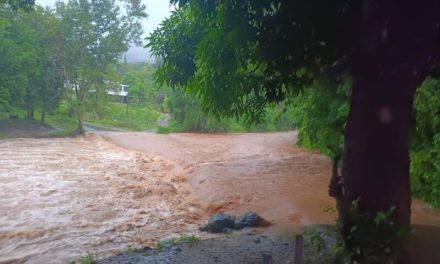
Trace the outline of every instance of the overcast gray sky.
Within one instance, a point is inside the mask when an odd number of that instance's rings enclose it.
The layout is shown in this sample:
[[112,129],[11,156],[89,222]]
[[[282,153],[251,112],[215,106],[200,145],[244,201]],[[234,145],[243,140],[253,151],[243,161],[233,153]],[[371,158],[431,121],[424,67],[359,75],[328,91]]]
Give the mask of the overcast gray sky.
[[[142,0],[142,3],[146,5],[146,10],[148,15],[147,19],[143,21],[144,34],[143,39],[158,26],[162,20],[169,16],[171,11],[174,9],[170,5],[168,0]],[[127,53],[127,60],[130,62],[134,62],[150,60],[149,51],[141,47],[131,47]],[[57,0],[36,0],[36,4],[44,6],[49,6],[53,7]]]

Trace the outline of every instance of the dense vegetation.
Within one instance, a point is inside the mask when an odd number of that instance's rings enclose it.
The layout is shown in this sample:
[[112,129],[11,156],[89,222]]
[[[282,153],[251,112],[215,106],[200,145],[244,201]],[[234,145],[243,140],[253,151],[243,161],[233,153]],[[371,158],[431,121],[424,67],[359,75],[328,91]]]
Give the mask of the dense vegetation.
[[193,95],[186,93],[178,89],[170,91],[165,100],[165,107],[170,113],[172,118],[170,126],[167,130],[174,131],[207,132],[244,132],[279,131],[286,131],[293,128],[293,123],[285,111],[287,109],[283,106],[278,106],[274,108],[266,108],[264,117],[257,124],[247,122],[243,116],[233,117],[219,117],[205,112],[201,100]]
[[[144,63],[130,64],[111,60],[105,74],[96,80],[98,82],[104,78],[129,85],[130,100],[128,104],[117,102],[116,98],[90,94],[85,97],[83,119],[88,122],[138,130],[154,129],[158,118],[163,117],[163,113],[170,113],[168,126],[159,128],[160,132],[187,131],[220,132],[271,131],[287,130],[296,127],[299,132],[298,143],[308,148],[318,149],[330,157],[343,153],[344,130],[348,115],[351,90],[351,82],[348,78],[336,85],[331,82],[317,81],[308,83],[306,88],[288,96],[286,102],[280,105],[270,105],[258,110],[263,113],[259,123],[250,123],[242,114],[229,117],[216,116],[205,112],[206,108],[202,99],[185,93],[180,89],[172,89],[165,85],[161,86],[154,81],[155,66]],[[64,131],[71,131],[76,128],[76,101],[74,90],[66,88],[64,67],[68,58],[67,53],[60,50],[64,46],[66,26],[60,20],[63,7],[53,10],[36,7],[32,13],[14,11],[4,6],[0,11],[0,48],[2,52],[2,59],[0,63],[0,118],[6,118],[10,115],[31,118],[38,117],[41,121],[51,124]],[[415,125],[411,150],[411,185],[414,194],[436,206],[440,206],[440,167],[438,163],[440,143],[438,112],[440,108],[438,80],[429,77],[419,88],[415,97],[414,118]],[[163,75],[164,68],[160,68],[158,74],[159,81],[165,82]],[[96,85],[102,94],[102,86]],[[187,48],[180,52],[191,52]],[[299,75],[305,74],[300,70]]]
[[[159,83],[181,88],[199,96],[187,95],[178,89],[171,93],[179,95],[171,97],[169,105],[173,108],[174,117],[185,129],[194,131],[231,130],[231,122],[240,118],[229,118],[221,117],[219,121],[205,121],[207,115],[202,113],[201,109],[212,113],[239,116],[242,109],[251,118],[263,118],[270,107],[261,107],[258,102],[265,104],[263,98],[255,98],[257,91],[252,89],[250,97],[244,96],[242,101],[227,101],[237,100],[236,95],[247,85],[245,81],[267,82],[271,80],[264,80],[261,69],[250,62],[255,59],[250,56],[248,64],[237,64],[244,51],[255,57],[252,50],[234,51],[248,36],[236,36],[237,32],[227,30],[224,37],[221,32],[200,27],[198,23],[202,23],[199,12],[214,12],[214,6],[194,4],[189,7],[183,4],[183,8],[177,10],[171,18],[165,21],[160,29],[149,38],[152,48],[156,55],[165,57],[165,64],[159,68],[156,77]],[[299,132],[298,143],[308,148],[318,149],[331,158],[344,152],[344,132],[349,112],[349,102],[351,94],[351,79],[339,73],[337,83],[322,79],[305,81],[309,76],[302,67],[294,74],[305,88],[296,93],[286,96],[289,90],[281,89],[279,96],[287,98],[282,107],[277,106],[277,113],[282,113],[288,126],[296,126]],[[439,131],[437,114],[440,108],[438,96],[440,91],[436,79],[428,78],[416,92],[413,120],[415,125],[411,150],[411,182],[413,193],[434,205],[440,206],[440,165],[435,165],[438,163]],[[224,13],[230,6],[223,4],[217,12],[226,16],[214,21],[203,21],[203,23],[216,23],[220,26],[234,28],[230,21]],[[244,106],[248,100],[255,105],[248,107]],[[221,45],[207,48],[208,43]],[[214,80],[209,83],[202,83],[206,79]],[[250,73],[246,72],[245,67],[251,67]],[[221,96],[219,92],[228,93],[228,96]],[[211,48],[218,57],[212,57]],[[266,91],[266,96],[271,96],[270,91]],[[233,85],[240,82],[240,88]],[[249,34],[255,29],[247,29]],[[248,73],[256,75],[246,77]],[[215,40],[223,38],[223,42]],[[230,46],[224,45],[225,40]],[[220,73],[225,68],[226,73]],[[241,11],[233,10],[236,14]],[[337,74],[336,70],[330,74]],[[211,71],[211,66],[216,71]],[[268,123],[267,118],[264,123]]]
[[437,79],[429,78],[418,88],[415,99],[415,110],[414,117],[415,125],[413,133],[413,138],[411,156],[411,169],[412,189],[414,194],[424,199],[435,206],[440,207],[440,125],[439,121],[440,113],[440,83]]
[[56,21],[55,17],[46,10],[38,7],[32,14],[24,13],[16,13],[12,12],[7,9],[2,8],[0,11],[0,47],[2,55],[2,59],[0,62],[0,110],[8,110],[14,106],[25,108],[27,118],[33,118],[37,107],[42,109],[41,114],[41,120],[44,121],[46,109],[51,109],[56,107],[60,100],[57,95],[63,82],[61,70],[57,62],[57,57],[59,53],[55,45],[59,40],[56,30],[54,30]]
[[[92,115],[94,108],[90,107],[86,108],[86,120],[96,123],[106,124],[115,126],[131,128],[142,130],[155,128],[157,118],[166,119],[166,122],[157,121],[158,129],[159,133],[178,132],[235,132],[258,131],[285,131],[293,128],[292,122],[285,111],[286,108],[281,106],[266,109],[267,115],[263,118],[259,124],[254,124],[246,123],[244,117],[231,118],[215,116],[204,111],[201,100],[193,95],[184,93],[181,89],[171,89],[167,86],[161,86],[155,83],[153,75],[156,71],[155,67],[151,64],[141,63],[132,64],[120,63],[116,69],[118,75],[123,83],[129,85],[129,104],[107,104],[106,109],[113,109],[113,111],[108,111],[100,118],[92,118],[98,114]],[[141,123],[143,121],[144,125],[135,125]],[[119,111],[115,110],[119,107]]]
[[[329,157],[342,153],[343,149],[344,131],[348,115],[350,90],[349,81],[339,86],[326,86],[318,85],[300,92],[298,96],[293,98],[289,110],[291,120],[297,124],[299,133],[298,138],[298,144],[311,149],[318,149]],[[417,91],[415,97],[413,119],[414,125],[411,149],[411,187],[414,195],[437,207],[440,207],[440,125],[439,119],[440,109],[440,84],[438,80],[433,78],[427,78]]]
[[[281,109],[273,110],[268,109],[269,116],[262,125],[247,125],[242,118],[224,118],[220,120],[203,112],[200,100],[164,86],[160,87],[153,81],[154,66],[144,63],[131,64],[120,61],[121,56],[131,43],[139,44],[141,30],[139,26],[139,18],[146,17],[142,7],[135,0],[129,8],[133,16],[124,16],[119,9],[114,7],[113,2],[103,1],[92,5],[87,1],[70,1],[66,3],[60,3],[53,9],[36,6],[32,12],[21,11],[5,3],[0,9],[0,49],[2,53],[0,64],[0,119],[8,118],[10,115],[28,119],[37,119],[58,129],[56,135],[69,133],[76,129],[82,130],[82,121],[137,130],[154,130],[158,118],[167,119],[163,113],[171,113],[170,126],[160,128],[160,132],[185,131],[235,132],[252,131],[272,131],[291,128],[285,116],[280,113]],[[119,89],[119,82],[129,86],[129,95],[126,101],[114,96],[108,96],[106,91]]]
[[[438,66],[439,52],[438,32],[439,18],[432,10],[439,10],[437,5],[427,1],[415,6],[405,3],[395,6],[373,0],[363,7],[356,1],[340,0],[329,3],[325,1],[237,1],[171,0],[180,6],[148,39],[154,54],[164,59],[157,71],[149,64],[130,65],[120,62],[121,56],[131,44],[140,44],[140,19],[147,17],[139,0],[122,1],[83,1],[71,0],[66,3],[59,2],[54,9],[32,8],[32,1],[0,1],[0,109],[3,117],[17,114],[33,120],[38,113],[41,122],[53,122],[69,128],[76,121],[79,134],[83,132],[83,121],[145,130],[154,127],[157,118],[171,114],[169,125],[161,131],[275,131],[298,127],[300,145],[317,149],[331,157],[343,155],[342,175],[333,177],[330,193],[336,198],[342,225],[342,233],[348,249],[355,249],[359,244],[350,240],[359,220],[368,227],[373,226],[376,218],[384,213],[399,226],[407,226],[410,222],[409,171],[413,193],[440,207],[440,124],[438,113],[440,107],[439,86],[433,70]],[[106,93],[110,90],[116,90],[121,82],[130,86],[130,96],[120,103]],[[366,254],[352,252],[355,260],[363,261]],[[354,206],[358,220],[352,220]],[[157,86],[151,77],[155,71],[156,75]],[[409,168],[409,154],[413,162]]]
[[35,113],[39,113],[43,123],[48,113],[53,114],[63,101],[73,110],[79,133],[83,133],[82,121],[84,120],[86,105],[92,106],[95,114],[102,117],[107,99],[106,92],[117,88],[118,77],[115,73],[115,67],[122,54],[133,44],[139,44],[142,31],[140,20],[146,17],[145,8],[138,0],[122,1],[83,1],[71,0],[66,3],[58,1],[54,9],[33,6],[33,1],[12,1],[0,2],[0,49],[3,57],[0,63],[0,111],[9,112],[25,109],[27,119],[34,119]]
[[[170,0],[180,6],[149,38],[153,53],[165,59],[157,73],[157,82],[191,92],[199,97],[205,110],[215,115],[237,117],[244,113],[247,120],[259,121],[267,107],[279,102],[294,101],[295,93],[307,101],[300,113],[294,110],[301,128],[301,142],[310,146],[316,146],[335,156],[342,155],[341,175],[337,169],[337,157],[334,162],[335,169],[329,185],[329,194],[335,198],[338,209],[341,235],[351,263],[406,263],[406,257],[399,249],[399,238],[403,230],[409,228],[411,211],[410,172],[410,136],[413,125],[413,104],[417,89],[429,75],[434,73],[440,59],[439,23],[440,18],[436,12],[440,5],[434,1],[425,1],[415,4],[409,1],[308,1],[270,0],[266,1],[234,0]],[[425,156],[436,156],[434,151],[417,150],[414,159],[430,163]],[[413,166],[412,172],[425,183],[433,178],[431,174],[417,175],[417,166]],[[436,139],[428,136],[426,143],[435,147]],[[419,128],[423,123],[416,126],[416,131],[423,133],[430,127]],[[311,113],[304,114],[304,109],[312,109]],[[343,87],[348,81],[350,89]],[[437,189],[430,189],[435,196]],[[387,246],[377,248],[378,244]]]

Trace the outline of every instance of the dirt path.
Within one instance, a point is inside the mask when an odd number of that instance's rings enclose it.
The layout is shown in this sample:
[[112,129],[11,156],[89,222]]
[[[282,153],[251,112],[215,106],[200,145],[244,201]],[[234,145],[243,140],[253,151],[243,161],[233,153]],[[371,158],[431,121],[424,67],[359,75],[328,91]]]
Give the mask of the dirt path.
[[[334,224],[335,214],[322,213],[325,206],[332,206],[333,202],[326,194],[330,165],[326,157],[294,146],[295,133],[265,133],[216,135],[196,134],[172,134],[101,132],[102,138],[94,135],[79,139],[22,139],[0,140],[0,235],[0,263],[18,262],[39,263],[62,263],[89,252],[98,252],[103,256],[122,250],[129,245],[138,246],[153,243],[156,239],[172,234],[188,233],[205,236],[197,232],[197,227],[213,213],[220,211],[235,213],[252,210],[275,223],[267,232],[285,233],[301,226],[318,223]],[[439,227],[440,223],[440,213],[419,202],[415,202],[413,208],[413,221],[419,225]],[[421,243],[415,243],[428,252],[438,252]],[[427,228],[425,234],[433,235],[433,229]]]

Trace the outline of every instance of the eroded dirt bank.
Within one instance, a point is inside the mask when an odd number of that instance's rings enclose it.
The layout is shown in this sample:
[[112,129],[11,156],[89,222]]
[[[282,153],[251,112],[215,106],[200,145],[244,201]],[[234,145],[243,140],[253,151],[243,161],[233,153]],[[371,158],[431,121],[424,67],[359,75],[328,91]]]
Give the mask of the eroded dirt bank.
[[[275,224],[268,232],[284,232],[294,230],[299,226],[314,224],[333,224],[336,215],[322,212],[326,206],[333,206],[333,200],[326,195],[331,163],[323,156],[294,146],[295,132],[284,133],[211,135],[201,134],[181,134],[159,135],[151,133],[131,133],[105,132],[98,136],[90,136],[80,139],[17,139],[0,141],[0,239],[0,263],[17,260],[32,263],[61,263],[89,252],[99,252],[101,256],[123,249],[128,245],[152,244],[156,239],[170,234],[193,233],[198,234],[197,227],[213,213],[219,211],[238,213],[252,209]],[[413,208],[413,222],[419,225],[440,226],[440,213],[419,202],[415,202]],[[428,228],[426,233],[431,234],[433,229]],[[435,248],[427,252],[436,252]]]

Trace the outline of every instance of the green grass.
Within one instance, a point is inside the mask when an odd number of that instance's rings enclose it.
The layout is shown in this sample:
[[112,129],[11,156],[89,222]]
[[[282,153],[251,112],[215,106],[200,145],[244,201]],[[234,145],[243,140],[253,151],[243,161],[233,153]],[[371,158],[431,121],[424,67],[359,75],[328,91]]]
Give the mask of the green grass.
[[[45,119],[46,123],[56,129],[50,136],[66,136],[73,132],[77,127],[77,121],[74,113],[69,112],[69,108],[66,102],[62,102],[58,108],[53,112],[46,115]],[[37,112],[36,118],[40,115],[40,112]]]
[[161,113],[146,106],[137,108],[137,105],[129,105],[128,110],[126,104],[116,103],[109,103],[106,107],[104,111],[103,117],[99,118],[94,117],[91,112],[86,113],[85,121],[100,125],[106,125],[115,127],[126,128],[131,130],[135,130],[139,131],[156,129],[157,124],[157,120]]
[[27,118],[26,117],[26,111],[22,109],[13,107],[8,111],[0,111],[0,119],[9,119],[9,116],[12,115],[16,115],[21,119]]
[[284,131],[288,131],[292,127],[284,128],[279,128],[267,121],[266,123],[248,126],[244,125],[232,118],[227,118],[229,119],[224,119],[221,123],[217,123],[213,121],[207,123],[205,128],[201,130],[186,129],[185,124],[181,124],[171,119],[169,126],[163,127],[157,127],[156,132],[160,134],[176,133],[183,132],[193,132],[216,133],[235,133],[258,132],[267,132]]
[[182,234],[180,236],[178,241],[182,243],[187,243],[191,246],[192,246],[200,242],[200,238],[194,235]]
[[[276,120],[277,115],[276,111],[268,111],[268,115],[262,124],[248,126],[244,125],[242,121],[235,118],[225,118],[218,120],[212,117],[207,117],[204,124],[196,120],[194,122],[191,117],[181,123],[171,119],[168,126],[164,127],[157,127],[157,120],[161,117],[161,113],[157,110],[148,105],[129,104],[127,109],[127,104],[112,102],[109,102],[102,106],[99,117],[91,107],[84,114],[84,121],[98,125],[109,126],[137,131],[156,130],[157,133],[164,134],[182,132],[198,132],[219,133],[230,132],[235,133],[273,131],[288,130],[288,128],[286,120]],[[72,133],[77,127],[77,123],[75,115],[69,106],[67,102],[62,102],[56,110],[46,115],[46,124],[57,130],[47,136],[66,136]],[[15,108],[8,112],[0,112],[0,119],[8,119],[10,114],[18,115],[21,119],[25,117],[26,113],[23,109]],[[35,110],[35,119],[39,120],[41,114],[41,110]]]
[[[115,103],[108,103],[105,108],[103,116],[98,118],[90,111],[85,112],[85,121],[99,125],[104,125],[138,131],[153,130],[157,127],[157,120],[160,115],[160,112],[149,107],[145,106],[137,108],[137,105],[130,104],[127,110],[127,104]],[[75,114],[70,109],[66,102],[62,102],[58,108],[54,111],[46,114],[45,120],[45,124],[55,129],[50,133],[46,136],[60,137],[70,135],[77,127],[77,122]],[[8,111],[0,112],[0,119],[9,119],[9,115],[18,115],[20,119],[26,119],[26,111],[19,108],[12,108]],[[41,110],[37,109],[34,113],[34,117],[36,121],[39,121],[41,117]]]
[[166,244],[166,243],[159,241],[157,241],[154,246],[154,249],[159,251],[163,249]]
[[176,245],[180,243],[186,243],[192,246],[200,242],[200,238],[194,235],[185,234],[181,234],[178,238],[166,239],[168,240],[161,241],[157,241],[154,247],[155,249],[161,251],[164,247],[172,245],[170,246],[172,246]]
[[72,261],[68,264],[96,264],[97,262],[97,254],[95,253],[89,253],[86,255],[81,257],[77,260],[76,261]]
[[[67,110],[60,106],[60,108],[55,111],[51,113],[46,114],[45,121],[44,125],[48,127],[53,128],[53,130],[49,132],[44,136],[53,137],[60,137],[67,136],[75,130],[77,126],[76,118],[68,116]],[[26,111],[23,109],[17,108],[13,108],[6,112],[0,112],[0,120],[8,120],[10,115],[17,115],[19,118],[19,120],[26,120]],[[34,113],[34,122],[40,122],[41,114],[41,110],[37,109]]]
[[128,245],[125,249],[124,252],[127,253],[139,253],[143,251],[143,249],[139,247],[136,247],[132,245]]
[[56,115],[50,115],[46,116],[46,123],[52,127],[56,129],[57,130],[53,132],[49,135],[51,136],[66,136],[73,132],[77,127],[77,123],[76,119],[72,117],[59,115],[55,114]]
[[173,133],[184,132],[185,130],[180,124],[173,122],[172,122],[167,126],[161,126],[157,127],[156,132],[156,133],[161,134],[166,134]]
[[161,127],[157,127],[156,132],[156,133],[161,134],[168,134],[176,131],[172,131],[169,126],[159,126]]

